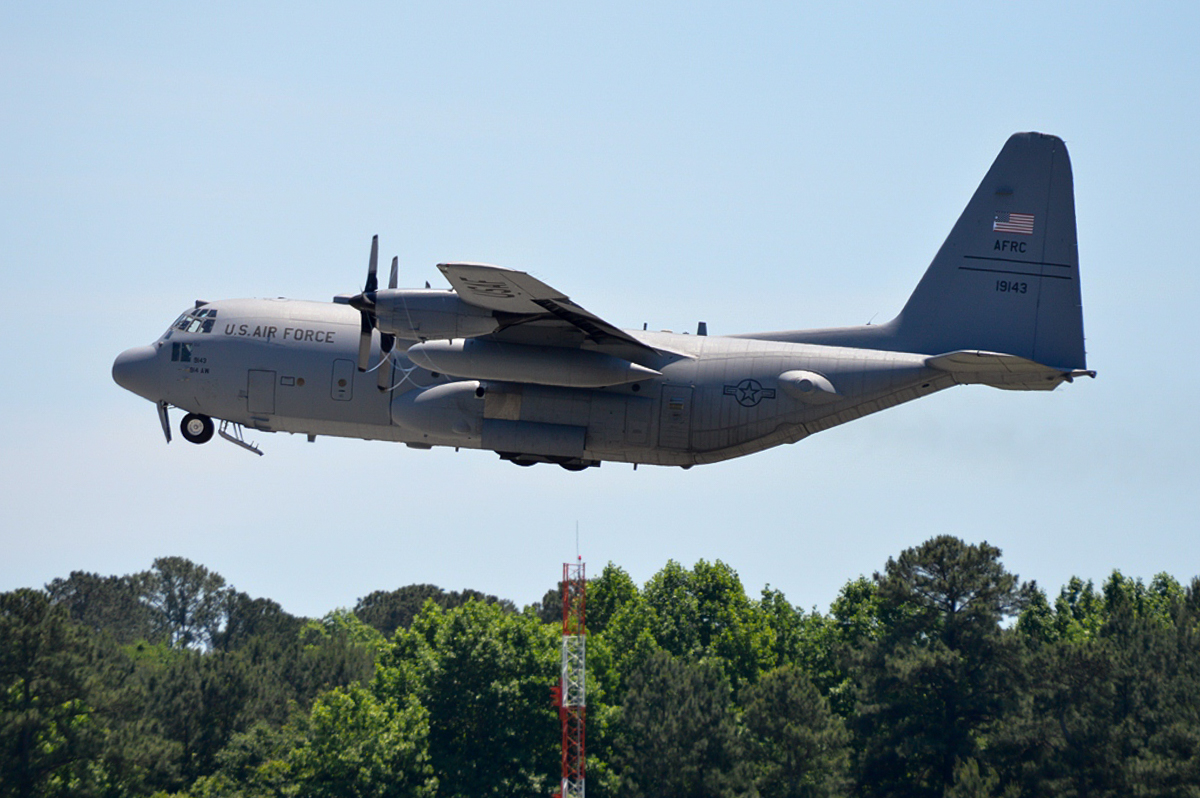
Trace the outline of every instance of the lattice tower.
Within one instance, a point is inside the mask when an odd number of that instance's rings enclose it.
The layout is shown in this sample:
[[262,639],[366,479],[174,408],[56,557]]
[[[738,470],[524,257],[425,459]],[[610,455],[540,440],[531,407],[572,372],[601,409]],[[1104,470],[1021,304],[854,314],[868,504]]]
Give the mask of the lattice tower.
[[562,584],[563,626],[559,713],[562,729],[562,798],[583,798],[585,793],[585,729],[586,707],[586,631],[585,624],[586,590],[585,566],[581,560],[576,563],[564,563]]

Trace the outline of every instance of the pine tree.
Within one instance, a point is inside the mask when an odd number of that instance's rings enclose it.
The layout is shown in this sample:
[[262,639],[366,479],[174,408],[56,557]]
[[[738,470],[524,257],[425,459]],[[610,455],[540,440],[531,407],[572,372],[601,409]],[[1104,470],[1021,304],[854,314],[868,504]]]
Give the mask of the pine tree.
[[878,639],[866,645],[856,659],[860,694],[854,722],[860,747],[858,778],[868,792],[882,795],[939,796],[953,784],[956,764],[979,755],[981,734],[1013,706],[1019,682],[1019,648],[1002,633],[1000,622],[1018,611],[1031,591],[1000,565],[1000,550],[987,544],[969,545],[952,536],[939,536],[888,561],[884,575],[875,574],[882,625]]

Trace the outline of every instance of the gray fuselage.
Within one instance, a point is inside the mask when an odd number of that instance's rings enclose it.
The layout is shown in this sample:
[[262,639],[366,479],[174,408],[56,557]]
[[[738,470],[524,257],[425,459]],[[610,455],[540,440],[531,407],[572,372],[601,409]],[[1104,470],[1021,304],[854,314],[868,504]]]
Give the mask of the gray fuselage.
[[[380,391],[374,374],[356,369],[359,312],[343,304],[279,299],[214,301],[188,312],[154,345],[127,352],[113,369],[119,383],[150,400],[258,430],[398,441],[417,447],[444,446],[491,449],[508,456],[590,463],[609,461],[686,466],[723,460],[798,440],[810,434],[955,384],[952,376],[925,365],[925,355],[764,340],[637,331],[628,333],[661,352],[642,364],[661,372],[661,377],[608,387],[586,389],[493,380],[462,379],[415,366],[403,354],[406,342],[399,343],[391,390]],[[371,363],[378,362],[378,336],[375,332]]]

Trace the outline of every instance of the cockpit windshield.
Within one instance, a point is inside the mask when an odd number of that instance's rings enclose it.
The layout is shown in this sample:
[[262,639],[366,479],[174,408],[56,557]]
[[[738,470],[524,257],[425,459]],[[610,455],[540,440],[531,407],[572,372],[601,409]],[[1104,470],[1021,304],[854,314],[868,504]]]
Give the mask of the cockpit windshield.
[[210,333],[214,326],[217,314],[217,310],[213,308],[199,307],[188,310],[182,314],[170,327],[163,339],[169,338],[174,331],[193,333]]

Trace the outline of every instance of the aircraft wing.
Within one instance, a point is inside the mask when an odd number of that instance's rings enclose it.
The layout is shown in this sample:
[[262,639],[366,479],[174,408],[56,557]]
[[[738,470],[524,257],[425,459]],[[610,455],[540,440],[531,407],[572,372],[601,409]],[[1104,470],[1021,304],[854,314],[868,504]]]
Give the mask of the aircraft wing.
[[640,350],[642,354],[658,351],[576,304],[560,291],[523,272],[486,264],[466,263],[443,263],[438,266],[462,301],[492,311],[500,322],[500,328],[488,337],[501,341],[526,344],[592,348],[633,355],[632,350]]

